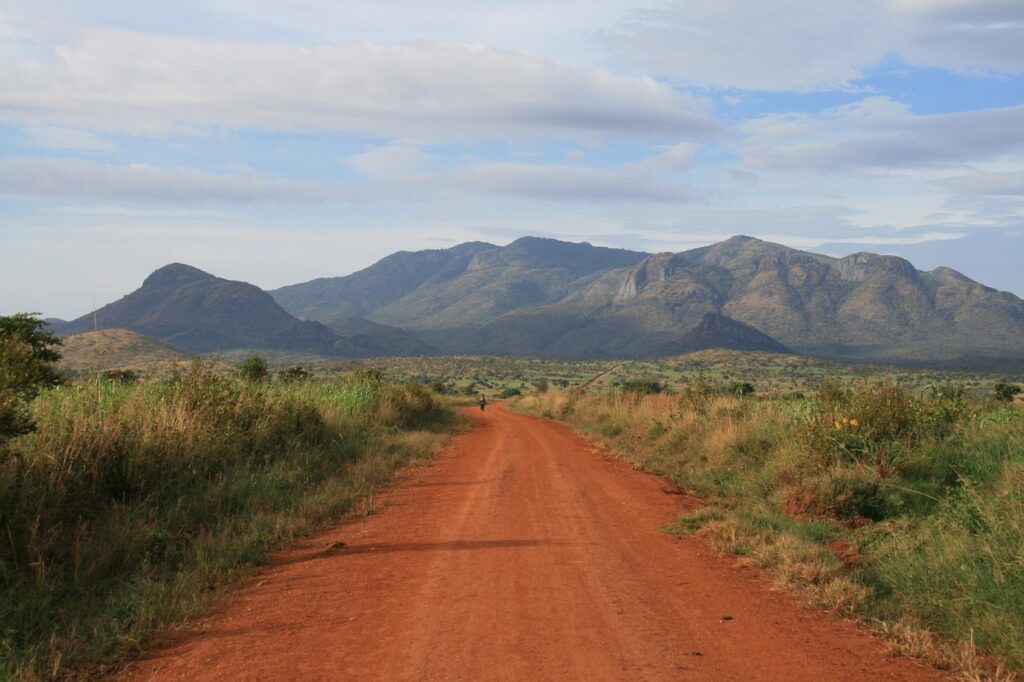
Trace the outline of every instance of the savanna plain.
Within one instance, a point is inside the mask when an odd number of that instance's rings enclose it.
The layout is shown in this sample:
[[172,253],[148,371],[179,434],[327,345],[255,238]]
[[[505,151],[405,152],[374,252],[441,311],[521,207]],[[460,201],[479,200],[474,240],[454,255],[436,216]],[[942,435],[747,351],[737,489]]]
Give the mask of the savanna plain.
[[409,461],[427,459],[468,422],[456,412],[483,394],[513,410],[564,423],[609,451],[701,498],[701,508],[678,518],[664,533],[699,534],[715,549],[762,570],[799,598],[862,623],[888,642],[892,650],[968,679],[1012,679],[1024,666],[1024,417],[1014,376],[830,364],[791,356],[710,351],[656,361],[562,361],[481,357],[450,357],[319,363],[300,358],[220,358],[126,370],[57,369],[59,346],[37,319],[6,317],[0,342],[0,575],[0,678],[52,679],[109,675],[171,633],[229,602],[232,587],[295,541],[348,516],[376,514],[374,497]]

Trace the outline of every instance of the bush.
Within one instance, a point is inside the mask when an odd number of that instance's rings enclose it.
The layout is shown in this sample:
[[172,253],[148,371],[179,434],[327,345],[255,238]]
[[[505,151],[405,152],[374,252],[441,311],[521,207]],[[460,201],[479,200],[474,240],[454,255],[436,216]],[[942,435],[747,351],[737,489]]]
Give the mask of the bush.
[[1022,393],[1022,388],[1016,385],[1003,382],[1001,382],[994,385],[994,396],[998,401],[1009,403],[1013,401],[1015,396]]
[[744,396],[753,394],[755,391],[755,387],[750,382],[735,382],[730,385],[727,392],[736,396]]
[[257,355],[251,355],[242,360],[238,367],[238,376],[245,381],[256,383],[268,381],[269,377],[269,366],[266,359]]
[[131,384],[137,382],[139,377],[136,371],[128,369],[113,369],[104,371],[100,375],[103,380],[123,384]]
[[665,391],[667,387],[659,381],[655,379],[647,377],[629,378],[620,385],[621,390],[628,393],[632,393],[639,396],[660,394]]
[[311,372],[300,365],[297,365],[279,370],[276,374],[276,380],[282,382],[287,383],[300,382],[308,380],[312,376]]
[[520,395],[523,393],[520,389],[512,387],[508,387],[499,392],[499,398],[505,399]]

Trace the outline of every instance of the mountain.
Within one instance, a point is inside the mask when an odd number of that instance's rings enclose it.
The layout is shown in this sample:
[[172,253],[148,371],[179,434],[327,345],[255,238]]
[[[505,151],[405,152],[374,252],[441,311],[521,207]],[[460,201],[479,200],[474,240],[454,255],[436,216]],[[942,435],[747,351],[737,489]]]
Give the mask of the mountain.
[[379,322],[413,330],[480,326],[514,310],[556,302],[589,283],[595,276],[613,269],[635,265],[646,256],[642,253],[526,236],[504,247],[478,242],[463,244],[450,249],[396,253],[367,268],[346,277],[315,280],[270,292],[284,308],[296,316],[331,323],[335,320],[353,315],[362,315]]
[[[341,357],[362,357],[393,354],[388,349],[405,343],[412,347],[426,347],[415,338],[401,339],[392,329],[382,334],[373,323],[353,334],[342,334],[319,322],[296,319],[279,306],[269,294],[251,284],[219,278],[190,266],[176,263],[161,268],[147,277],[140,288],[117,301],[65,324],[51,323],[52,329],[65,336],[92,330],[94,323],[101,328],[124,328],[156,339],[174,348],[193,353],[205,353],[233,349],[274,349]],[[380,346],[374,342],[378,335],[382,340]]]
[[406,296],[421,287],[437,285],[461,274],[478,252],[498,248],[493,245],[480,242],[470,242],[449,249],[412,252],[401,251],[386,257],[370,267],[344,277],[320,278],[304,283],[280,288],[270,292],[278,303],[295,316],[305,319],[315,319],[327,322],[360,316],[379,309]]
[[714,347],[791,351],[832,360],[985,368],[1024,367],[1024,301],[1009,293],[996,291],[945,267],[923,273],[902,258],[866,253],[837,258],[802,251],[740,235],[710,246],[677,253],[650,254],[540,238],[522,238],[502,247],[476,242],[430,251],[396,253],[352,275],[297,284],[268,293],[250,284],[222,279],[186,265],[172,264],[153,272],[134,293],[71,322],[47,321],[63,336],[92,330],[93,326],[129,329],[191,354],[237,349],[264,349],[333,357],[474,353],[586,358],[625,358]]
[[716,313],[706,313],[698,325],[675,341],[664,344],[654,350],[653,355],[660,356],[681,355],[703,350],[716,349],[743,351],[760,351],[781,354],[792,354],[788,348],[753,327]]
[[[1024,300],[986,287],[946,267],[922,273],[902,258],[866,253],[834,258],[740,235],[714,245],[677,253],[648,254],[526,237],[503,248],[474,242],[449,249],[397,254],[351,276],[294,285],[271,293],[291,313],[328,322],[353,309],[373,321],[411,330],[423,341],[448,353],[482,353],[571,357],[639,357],[687,338],[689,343],[720,334],[731,340],[750,339],[755,331],[796,352],[835,360],[996,366],[1024,364]],[[698,329],[710,312],[751,328],[749,333],[714,318]]]
[[343,317],[334,319],[330,325],[333,330],[343,337],[343,341],[335,344],[336,353],[348,357],[360,358],[367,357],[398,356],[406,357],[438,355],[439,351],[406,331],[395,327],[375,323],[360,317]]

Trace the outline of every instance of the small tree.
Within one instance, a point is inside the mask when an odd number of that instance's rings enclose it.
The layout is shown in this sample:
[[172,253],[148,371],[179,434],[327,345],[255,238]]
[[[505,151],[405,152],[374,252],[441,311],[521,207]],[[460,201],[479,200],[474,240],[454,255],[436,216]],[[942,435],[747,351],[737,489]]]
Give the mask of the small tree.
[[997,400],[1008,403],[1012,402],[1015,396],[1023,392],[1024,390],[1019,386],[1003,382],[1001,382],[994,385],[994,395]]
[[55,348],[61,345],[61,340],[51,332],[46,330],[46,323],[38,317],[38,313],[20,313],[10,316],[0,316],[0,353],[0,388],[7,388],[20,393],[27,398],[33,397],[41,388],[55,386],[61,383],[61,375],[55,366],[61,355]]
[[256,355],[250,355],[241,362],[238,367],[238,373],[241,378],[246,381],[257,383],[265,382],[269,377],[269,366],[267,361],[263,357]]
[[35,426],[28,412],[27,403],[43,388],[58,385],[62,378],[55,365],[61,354],[53,347],[61,345],[60,339],[45,329],[46,323],[35,314],[20,313],[10,316],[0,316],[0,449],[8,439],[33,431]]

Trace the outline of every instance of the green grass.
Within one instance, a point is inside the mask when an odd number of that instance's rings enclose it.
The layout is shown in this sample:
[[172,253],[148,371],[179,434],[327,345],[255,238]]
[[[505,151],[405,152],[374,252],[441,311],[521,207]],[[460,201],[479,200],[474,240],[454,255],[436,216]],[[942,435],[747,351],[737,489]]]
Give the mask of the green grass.
[[351,511],[386,483],[399,465],[435,450],[453,424],[453,414],[420,385],[388,385],[373,375],[281,385],[251,384],[220,376],[199,365],[179,379],[127,386],[97,381],[45,391],[32,405],[38,432],[15,440],[0,459],[0,678],[43,679],[108,671],[141,651],[156,634],[207,611],[223,597],[226,587],[261,563],[271,550]]
[[[1024,412],[993,401],[941,390],[912,392],[892,383],[824,381],[817,392],[806,397],[738,397],[716,393],[713,384],[696,382],[672,395],[640,395],[622,391],[532,394],[516,403],[521,410],[562,419],[641,466],[703,496],[709,506],[678,521],[675,531],[703,533],[716,545],[768,570],[782,585],[802,590],[812,601],[878,625],[901,640],[900,647],[969,676],[983,677],[975,650],[998,657],[1014,669],[1024,669]],[[941,646],[937,638],[921,646],[923,629],[961,644]]]
[[410,358],[385,358],[330,362],[322,358],[269,357],[278,364],[301,362],[323,375],[369,368],[379,371],[391,381],[413,380],[429,385],[437,385],[452,394],[484,393],[494,398],[506,389],[533,391],[536,383],[546,381],[553,390],[578,387],[602,372],[619,367],[588,386],[588,393],[616,390],[638,377],[661,382],[671,391],[679,391],[699,380],[723,388],[741,382],[750,382],[759,395],[788,395],[813,393],[829,376],[847,381],[858,380],[891,382],[916,395],[949,385],[960,384],[972,395],[991,395],[994,385],[1002,381],[1024,384],[1024,376],[993,373],[917,369],[872,365],[843,365],[807,357],[756,352],[709,350],[681,356],[649,360],[575,360],[480,356],[453,356]]

